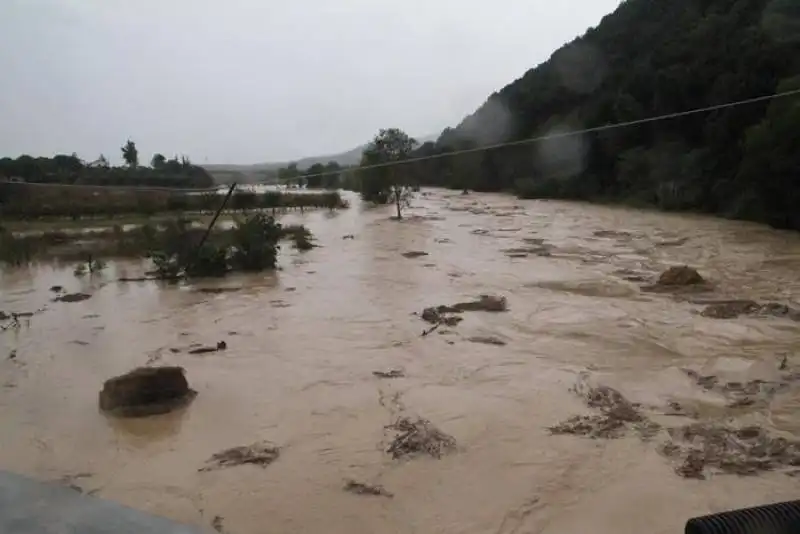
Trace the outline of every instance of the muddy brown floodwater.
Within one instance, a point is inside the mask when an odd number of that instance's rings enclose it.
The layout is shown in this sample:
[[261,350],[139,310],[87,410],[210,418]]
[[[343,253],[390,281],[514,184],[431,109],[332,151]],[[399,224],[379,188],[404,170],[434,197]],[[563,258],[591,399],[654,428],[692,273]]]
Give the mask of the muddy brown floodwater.
[[[116,263],[100,276],[74,278],[71,265],[43,265],[1,274],[0,310],[19,312],[47,308],[0,335],[4,349],[0,363],[0,467],[47,480],[68,481],[85,491],[174,519],[234,534],[277,533],[407,533],[678,534],[689,517],[714,511],[797,498],[798,479],[778,470],[747,476],[709,473],[705,480],[683,479],[656,445],[631,434],[613,440],[550,434],[548,428],[577,414],[593,413],[571,390],[583,372],[645,407],[680,403],[702,420],[759,426],[788,440],[800,438],[800,390],[790,384],[765,402],[730,408],[716,391],[699,387],[682,368],[745,380],[774,374],[780,364],[800,367],[800,323],[787,318],[744,316],[727,320],[700,316],[701,306],[673,295],[639,290],[670,265],[690,264],[714,285],[713,297],[792,303],[800,291],[800,235],[730,221],[561,202],[520,201],[507,196],[428,191],[416,199],[403,222],[389,220],[392,209],[366,209],[358,204],[337,214],[316,212],[287,219],[306,223],[323,246],[301,254],[285,247],[279,273],[230,277],[182,287],[112,282],[116,277],[140,274],[139,263]],[[97,396],[105,379],[144,365],[183,365],[197,398],[181,411],[143,419],[113,419],[98,412]],[[387,451],[395,434],[388,427],[403,418],[424,418],[458,443],[449,454],[394,458]],[[427,307],[473,299],[483,293],[507,296],[507,313],[466,312],[461,323],[421,336],[430,325],[414,315]],[[200,471],[213,453],[264,441],[276,444],[281,454],[270,464]],[[52,302],[54,285],[93,296],[80,302]],[[391,498],[344,490],[349,481],[384,490]],[[191,344],[212,346],[225,339],[227,350],[189,355]],[[688,417],[660,417],[664,427],[693,423]]]

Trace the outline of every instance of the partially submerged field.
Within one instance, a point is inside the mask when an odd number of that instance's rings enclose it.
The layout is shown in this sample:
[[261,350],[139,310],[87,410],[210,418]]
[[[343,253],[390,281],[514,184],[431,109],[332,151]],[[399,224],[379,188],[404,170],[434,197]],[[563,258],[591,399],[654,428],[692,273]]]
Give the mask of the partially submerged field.
[[[122,258],[96,274],[74,277],[72,263],[42,261],[0,273],[0,309],[18,321],[0,334],[0,418],[8,430],[0,439],[0,466],[183,521],[234,534],[256,532],[469,532],[567,534],[634,532],[673,534],[693,515],[796,498],[800,394],[799,322],[794,314],[800,289],[800,236],[730,221],[558,202],[517,201],[509,197],[432,191],[415,199],[405,221],[392,221],[390,207],[289,213],[277,219],[285,226],[303,224],[320,246],[306,251],[282,246],[278,270],[180,282],[117,282],[142,275],[148,262]],[[181,366],[196,397],[177,411],[146,418],[121,418],[98,410],[98,396],[106,380],[139,367]],[[678,269],[674,278],[659,278],[668,268],[685,264],[702,274]],[[79,292],[89,297],[71,302],[59,295]]]
[[[21,219],[31,221],[47,218],[68,218],[77,219],[97,217],[144,216],[167,213],[196,212],[214,212],[221,204],[223,190],[178,190],[151,188],[14,183],[0,183],[0,214],[3,220]],[[310,209],[318,208],[335,209],[347,207],[338,191],[297,191],[257,190],[241,187],[236,190],[227,209],[232,211]]]

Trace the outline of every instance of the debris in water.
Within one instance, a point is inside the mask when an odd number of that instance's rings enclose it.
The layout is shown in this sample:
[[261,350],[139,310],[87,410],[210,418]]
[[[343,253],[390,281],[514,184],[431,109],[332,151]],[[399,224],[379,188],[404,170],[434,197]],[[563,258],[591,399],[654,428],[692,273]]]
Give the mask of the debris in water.
[[443,323],[452,327],[459,323],[463,318],[450,314],[459,313],[459,310],[449,306],[439,305],[441,306],[425,308],[420,317],[427,322],[433,324]]
[[261,441],[248,446],[241,446],[235,447],[213,454],[206,463],[211,464],[199,469],[200,472],[204,472],[219,469],[247,464],[252,464],[265,468],[276,460],[277,460],[280,454],[280,449],[272,443],[267,441]]
[[603,415],[575,415],[564,421],[548,428],[551,433],[555,435],[566,434],[585,436],[595,439],[599,438],[606,439],[614,439],[623,436],[627,428],[624,421]]
[[508,311],[507,299],[503,296],[489,295],[480,295],[479,299],[475,301],[458,303],[453,305],[452,308],[459,312],[474,311],[499,312]]
[[407,258],[411,259],[429,255],[427,254],[429,253],[422,251],[408,251],[401,254],[406,258]]
[[723,423],[707,422],[698,422],[683,427],[669,429],[670,442],[663,444],[659,451],[667,457],[681,461],[675,469],[678,475],[688,478],[704,479],[707,470],[712,470],[723,474],[754,475],[760,472],[800,466],[800,442],[772,436],[763,428],[756,426],[734,427]]
[[[190,354],[201,354],[222,351],[227,349],[227,345],[225,341],[220,341],[214,347],[208,346],[203,346],[191,349],[187,352]],[[175,349],[170,350],[174,352],[179,352],[179,350]]]
[[223,524],[224,518],[221,516],[217,515],[211,520],[211,525],[214,530],[221,534],[225,533]]
[[628,238],[633,237],[631,233],[623,231],[609,230],[599,230],[592,233],[595,237],[608,238]]
[[800,321],[800,309],[794,309],[787,305],[775,302],[769,302],[761,304],[751,300],[730,300],[728,301],[719,301],[708,304],[706,308],[701,311],[701,316],[718,319],[731,319],[736,318],[742,315],[755,316],[768,316],[781,318],[785,317],[796,321]]
[[491,345],[502,346],[506,346],[507,342],[495,336],[473,336],[468,338],[468,341],[475,343],[486,344]]
[[12,350],[11,350],[8,356],[8,359],[11,360],[15,359],[17,356],[17,351],[18,350],[14,349]]
[[352,234],[347,234],[342,237],[342,239],[347,240],[349,239],[350,240],[354,239],[356,237]]
[[404,371],[397,369],[393,369],[386,371],[373,371],[373,375],[379,378],[388,379],[397,378],[401,378],[405,376]]
[[348,492],[358,495],[373,496],[380,496],[390,498],[394,496],[392,493],[386,490],[381,485],[373,485],[357,482],[353,480],[347,480],[343,489]]
[[53,300],[56,302],[65,302],[67,303],[80,302],[91,298],[91,295],[83,293],[70,293],[58,296]]
[[141,417],[166,413],[186,405],[197,395],[196,391],[190,389],[182,367],[168,367],[141,367],[122,375],[107,380],[99,395],[99,406],[101,410],[123,417]]
[[456,440],[451,436],[439,430],[428,420],[420,418],[414,421],[407,417],[402,417],[393,424],[386,427],[397,432],[387,451],[394,459],[413,456],[423,453],[426,453],[435,458],[440,458],[443,453],[454,451],[456,447]]
[[779,381],[770,381],[758,379],[743,382],[739,381],[723,382],[715,375],[701,375],[696,371],[686,368],[680,369],[700,387],[707,391],[720,394],[728,400],[728,407],[737,407],[753,405],[756,401],[768,402],[776,393],[785,389],[792,383],[800,380],[800,374],[788,370],[785,367],[779,370],[785,371]]
[[55,286],[51,286],[50,291],[52,292],[59,293],[63,291],[65,291],[64,290],[63,286],[57,285],[53,285]]
[[608,386],[601,385],[595,386],[589,383],[589,374],[582,371],[573,391],[586,400],[587,406],[601,410],[602,415],[576,415],[548,429],[553,434],[572,434],[586,436],[592,438],[614,439],[623,436],[628,429],[632,429],[638,433],[641,439],[648,440],[660,432],[661,426],[643,416],[638,410],[638,405],[631,402],[615,389]]

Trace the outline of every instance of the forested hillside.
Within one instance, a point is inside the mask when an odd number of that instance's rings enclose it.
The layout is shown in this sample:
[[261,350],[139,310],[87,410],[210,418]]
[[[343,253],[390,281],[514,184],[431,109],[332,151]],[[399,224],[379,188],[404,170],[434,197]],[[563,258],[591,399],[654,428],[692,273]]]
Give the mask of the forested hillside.
[[[491,96],[484,105],[455,128],[445,130],[436,143],[424,143],[414,155],[424,156],[658,116],[800,88],[800,0],[627,0],[587,33],[559,50],[548,60]],[[672,119],[430,160],[417,165],[417,178],[428,184],[484,190],[515,190],[520,196],[624,201],[678,210],[697,210],[767,222],[775,226],[800,229],[800,95]]]

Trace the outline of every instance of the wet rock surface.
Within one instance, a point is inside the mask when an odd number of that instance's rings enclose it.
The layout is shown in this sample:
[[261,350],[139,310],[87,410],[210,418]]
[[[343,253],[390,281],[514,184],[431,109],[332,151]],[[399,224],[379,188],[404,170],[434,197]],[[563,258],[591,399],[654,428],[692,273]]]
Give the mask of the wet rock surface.
[[396,459],[416,456],[421,454],[425,454],[439,459],[443,454],[455,451],[456,447],[456,442],[455,438],[441,431],[429,421],[422,418],[412,419],[408,417],[402,417],[387,428],[396,432],[386,452]]
[[199,470],[203,472],[249,464],[256,465],[264,469],[280,457],[280,448],[268,441],[260,441],[250,445],[233,447],[212,455],[207,461],[207,465]]
[[704,279],[696,269],[684,265],[682,266],[673,266],[662,272],[654,284],[643,286],[642,291],[658,293],[699,293],[711,291],[713,287],[708,281]]
[[166,413],[182,407],[191,401],[198,394],[189,387],[183,367],[170,366],[166,367],[143,367],[106,381],[99,395],[99,406],[101,410],[122,417],[141,417]]

